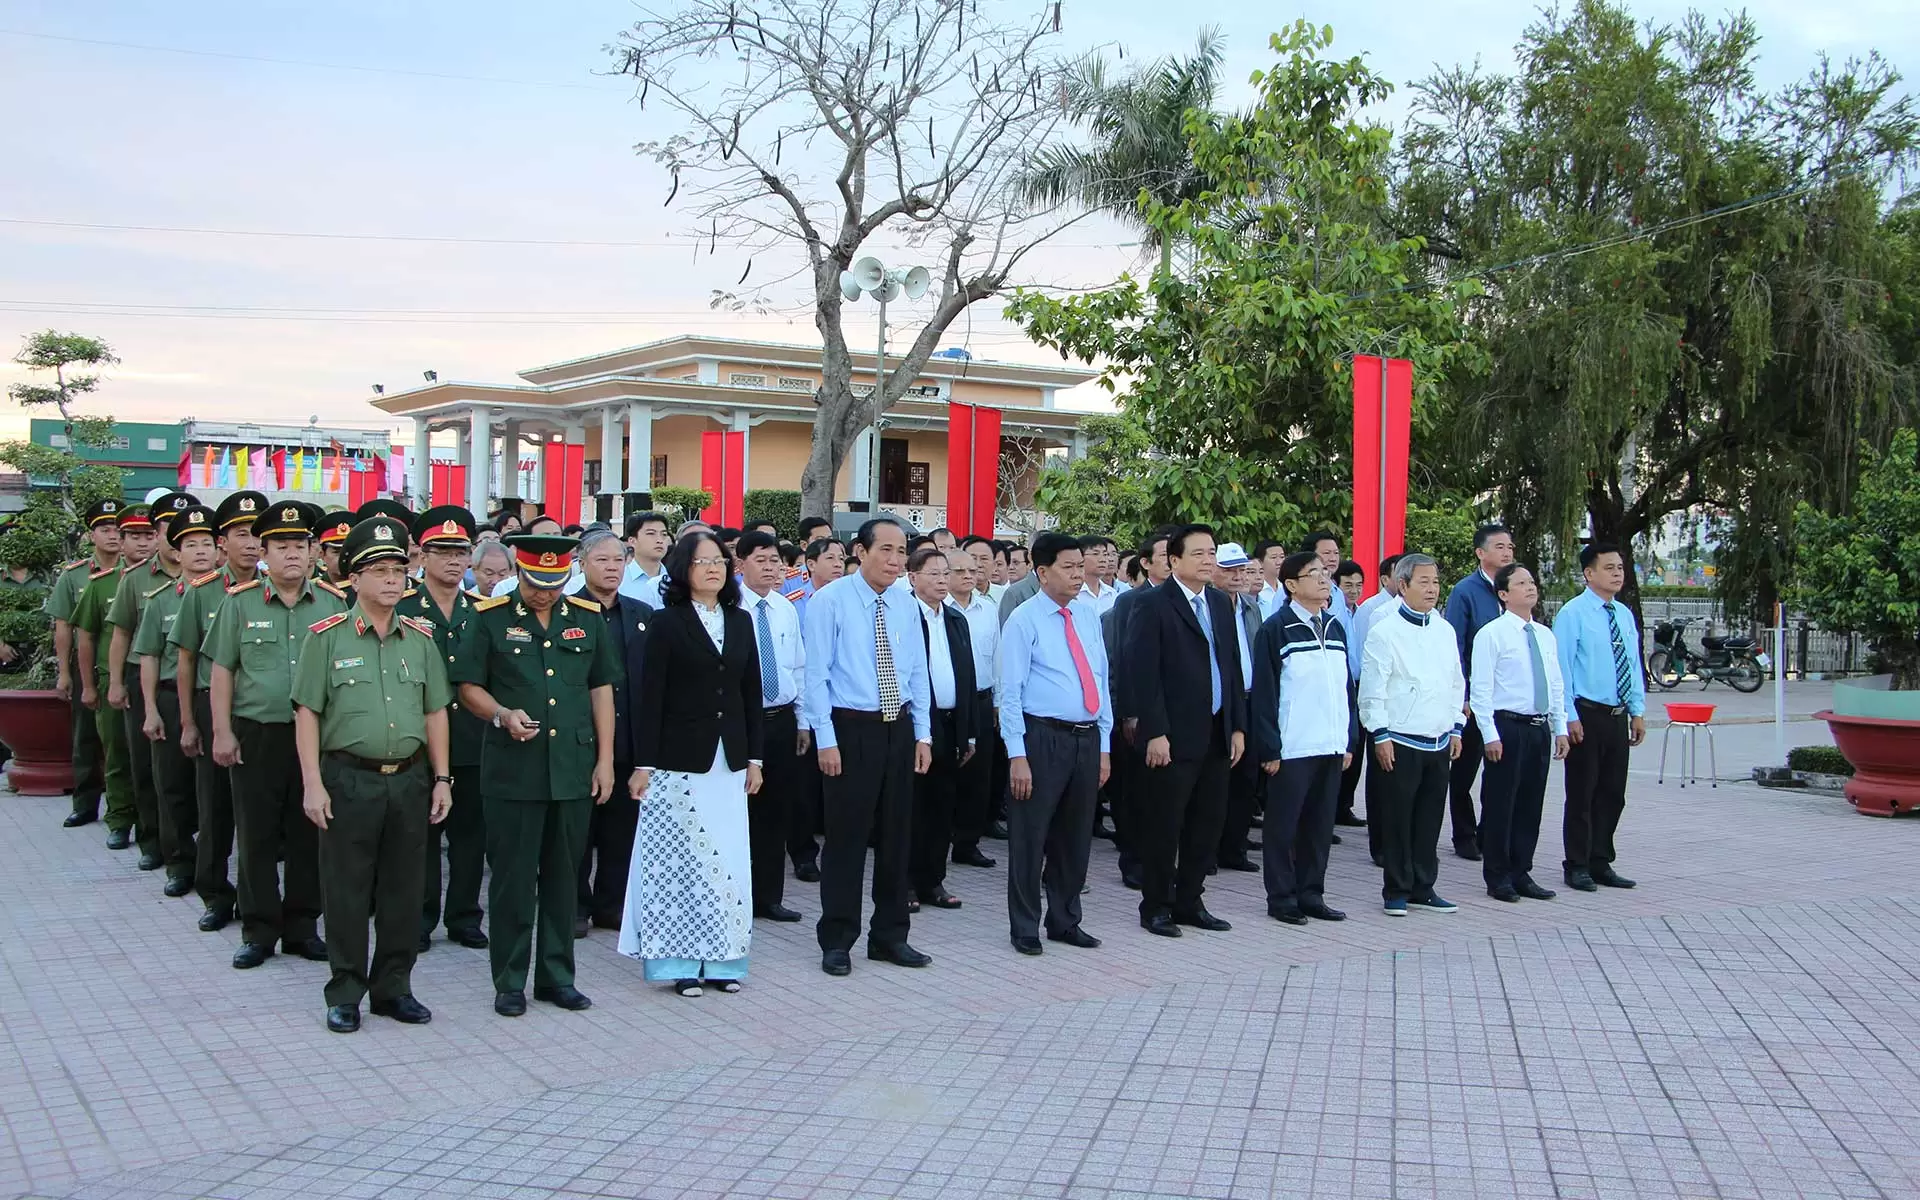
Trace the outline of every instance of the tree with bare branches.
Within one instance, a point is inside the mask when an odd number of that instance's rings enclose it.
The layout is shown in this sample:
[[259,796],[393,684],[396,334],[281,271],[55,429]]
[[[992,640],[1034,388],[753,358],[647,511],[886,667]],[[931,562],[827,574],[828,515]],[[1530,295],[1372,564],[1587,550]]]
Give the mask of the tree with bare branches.
[[[673,180],[667,203],[679,201],[713,251],[723,241],[750,254],[743,285],[758,257],[801,250],[824,354],[811,450],[801,483],[803,511],[831,512],[837,475],[855,439],[911,387],[948,327],[968,306],[1001,292],[1029,251],[1076,218],[1022,201],[1016,184],[1026,164],[1062,130],[1064,64],[1052,48],[1061,23],[1059,3],[1044,3],[1025,21],[998,16],[1008,3],[974,0],[683,0],[647,13],[610,48],[616,70],[633,77],[639,104],[663,106],[679,121],[677,132],[637,147],[667,168]],[[841,275],[881,233],[926,250],[934,273],[933,308],[882,387],[863,397],[851,387],[853,363],[842,326]]]

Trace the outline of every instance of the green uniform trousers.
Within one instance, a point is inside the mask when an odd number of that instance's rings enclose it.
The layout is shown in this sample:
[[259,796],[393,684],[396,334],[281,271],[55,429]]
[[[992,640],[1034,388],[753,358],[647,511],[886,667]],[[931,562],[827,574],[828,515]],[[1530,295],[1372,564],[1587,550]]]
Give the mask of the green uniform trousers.
[[136,817],[134,826],[137,844],[142,856],[162,857],[157,794],[151,756],[143,729],[147,713],[141,688],[137,660],[125,671],[125,684],[130,704],[121,713]]
[[103,786],[101,747],[97,721],[81,702],[81,688],[78,676],[77,660],[69,659],[73,683],[70,698],[74,784],[72,796],[72,812],[91,820],[99,817]]
[[574,923],[577,906],[577,871],[584,849],[593,806],[590,798],[538,803],[490,798],[483,800],[488,863],[491,869],[489,889],[491,971],[496,992],[524,992],[538,923],[538,959],[533,961],[535,988],[568,986],[574,983]]
[[164,730],[163,739],[147,743],[158,802],[158,820],[161,851],[168,879],[195,879],[196,837],[198,829],[198,808],[194,761],[181,754],[179,698],[174,683],[165,680],[157,686],[156,699]]
[[202,744],[202,752],[194,760],[198,836],[196,847],[195,877],[196,891],[208,908],[220,907],[231,911],[236,903],[236,887],[229,874],[234,842],[233,806],[229,771],[215,762],[211,754],[212,728],[209,691],[196,688],[191,699]]
[[107,704],[104,680],[99,686],[99,701],[97,709],[88,714],[94,722],[102,760],[105,803],[105,822],[110,830],[132,832],[137,824],[137,809],[135,804],[130,753],[125,734],[125,718],[122,712]]
[[[315,937],[322,906],[318,861],[318,829],[304,814],[304,790],[292,723],[262,723],[235,716],[233,724],[241,758],[230,770],[238,865],[237,901],[244,942],[271,947],[279,940],[304,941]],[[285,870],[285,890],[282,896],[280,863]]]
[[440,921],[442,910],[442,840],[445,844],[445,919],[448,932],[460,930],[480,931],[483,918],[480,895],[486,860],[486,828],[479,784],[479,766],[456,767],[451,809],[445,821],[428,827],[424,861],[425,866],[421,933],[430,934]]
[[[425,758],[392,776],[366,770],[329,756],[322,759],[322,781],[329,795],[333,814],[327,829],[318,831],[318,858],[326,918],[326,936],[331,975],[323,993],[328,1006],[356,1004],[369,995],[380,1004],[411,993],[411,973],[416,959],[421,899],[423,847],[430,822],[431,774]],[[375,936],[369,970],[369,919]]]

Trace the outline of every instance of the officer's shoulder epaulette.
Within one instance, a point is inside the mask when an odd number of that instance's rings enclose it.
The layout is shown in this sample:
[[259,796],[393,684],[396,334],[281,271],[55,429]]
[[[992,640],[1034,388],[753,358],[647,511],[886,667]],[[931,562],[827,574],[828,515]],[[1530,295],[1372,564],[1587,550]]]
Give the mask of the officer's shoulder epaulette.
[[590,612],[600,613],[603,607],[596,601],[578,596],[569,596],[565,598],[567,603],[573,606],[578,607]]
[[410,587],[403,592],[402,599],[410,598],[416,595],[418,591],[418,589]]
[[172,579],[168,579],[167,581],[152,589],[141,593],[143,600],[150,600],[156,597],[162,592],[171,587],[177,586],[176,581]]
[[434,636],[434,627],[430,622],[423,618],[407,615],[401,615],[398,619],[400,623],[430,638]]
[[346,594],[343,588],[329,580],[322,578],[314,581],[315,587],[337,598],[345,599]]
[[89,572],[89,580],[95,580],[115,573],[118,567],[109,567],[97,570],[93,570]]
[[506,604],[511,598],[511,594],[486,598],[475,603],[475,610],[481,612],[488,611]]
[[256,578],[247,582],[228,586],[226,589],[227,595],[232,595],[242,593],[260,586],[260,580]]
[[67,571],[75,569],[84,565],[91,561],[89,557],[83,557],[68,562],[61,565],[58,570],[63,573]]
[[331,615],[309,626],[310,635],[322,633],[347,619],[348,614],[343,612]]
[[196,588],[200,587],[220,577],[221,573],[218,568],[213,571],[209,572],[190,581],[188,586]]

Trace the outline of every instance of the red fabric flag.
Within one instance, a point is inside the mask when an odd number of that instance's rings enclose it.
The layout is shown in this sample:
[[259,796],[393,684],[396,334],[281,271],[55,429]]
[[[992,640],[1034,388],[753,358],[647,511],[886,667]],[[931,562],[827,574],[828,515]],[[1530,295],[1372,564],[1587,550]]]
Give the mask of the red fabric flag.
[[1378,588],[1378,564],[1385,556],[1403,551],[1408,488],[1410,421],[1413,378],[1411,360],[1355,355],[1353,360],[1354,382],[1354,450],[1353,557],[1364,569],[1368,593]]
[[276,490],[285,491],[287,483],[287,452],[285,448],[278,448],[272,451],[270,458],[272,470],[276,481]]

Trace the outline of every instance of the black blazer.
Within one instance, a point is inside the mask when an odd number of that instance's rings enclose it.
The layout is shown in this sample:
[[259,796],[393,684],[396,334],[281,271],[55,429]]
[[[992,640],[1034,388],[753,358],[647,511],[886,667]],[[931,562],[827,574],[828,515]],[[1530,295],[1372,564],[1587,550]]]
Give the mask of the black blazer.
[[640,707],[641,681],[644,675],[644,658],[648,629],[657,613],[652,606],[626,595],[617,595],[615,610],[606,614],[609,631],[624,669],[623,679],[612,687],[615,706],[615,757],[617,767],[628,771],[636,760],[635,719]]
[[717,745],[724,745],[727,765],[731,770],[745,770],[750,759],[762,759],[764,718],[756,637],[751,619],[736,605],[723,609],[725,653],[718,652],[690,605],[669,605],[653,615],[646,638],[634,734],[634,766],[702,774],[714,766]]
[[1227,595],[1211,588],[1204,595],[1213,629],[1215,653],[1222,684],[1222,709],[1217,719],[1212,712],[1206,637],[1178,579],[1171,578],[1145,593],[1128,615],[1122,637],[1135,653],[1128,672],[1141,684],[1128,697],[1138,710],[1138,745],[1163,735],[1169,739],[1172,759],[1188,762],[1206,756],[1216,722],[1223,742],[1230,745],[1232,733],[1245,732],[1247,716],[1235,615]]
[[[971,645],[970,626],[965,616],[952,606],[943,604],[941,608],[956,684],[956,698],[953,746],[944,745],[941,728],[935,724],[933,751],[936,759],[956,762],[964,753],[969,740],[977,737],[976,726],[978,719],[977,705],[973,698],[978,689]],[[931,648],[923,614],[920,621],[924,647]],[[931,678],[929,674],[929,694],[931,698]]]
[[1134,667],[1130,660],[1133,643],[1128,640],[1128,623],[1137,607],[1154,589],[1145,586],[1122,591],[1108,611],[1102,617],[1103,637],[1107,644],[1108,654],[1110,700],[1116,716],[1122,720],[1140,715],[1130,691]]

